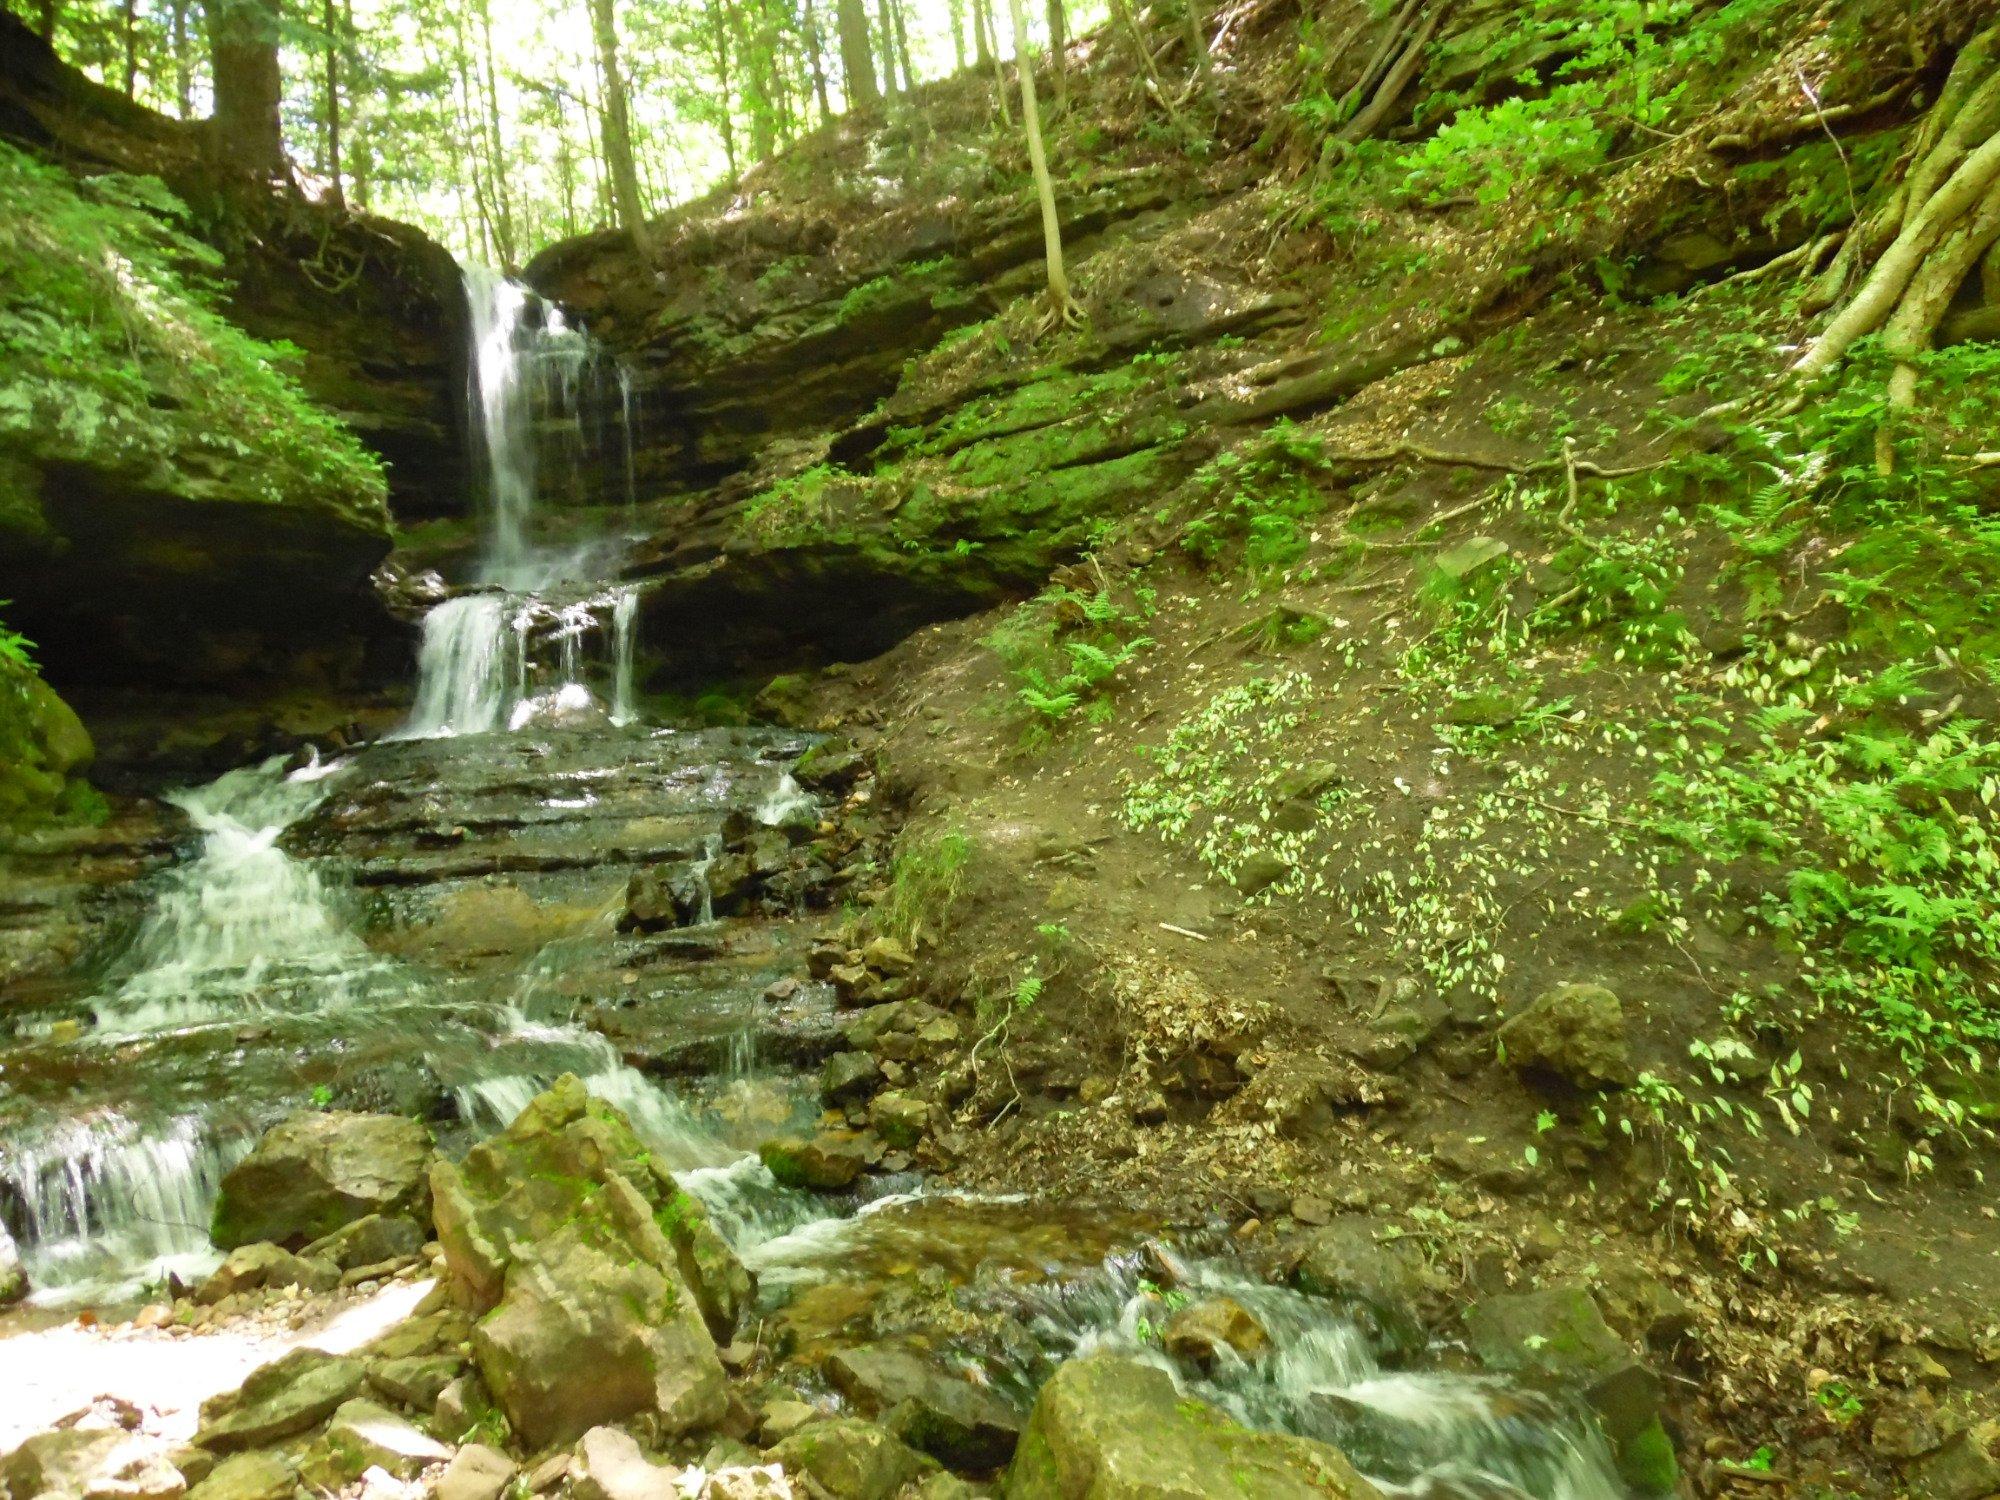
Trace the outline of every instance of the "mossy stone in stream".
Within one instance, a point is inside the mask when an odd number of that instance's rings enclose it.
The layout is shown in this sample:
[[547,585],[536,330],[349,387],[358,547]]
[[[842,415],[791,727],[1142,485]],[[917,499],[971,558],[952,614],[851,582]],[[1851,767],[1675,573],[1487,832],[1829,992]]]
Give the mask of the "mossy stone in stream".
[[1656,1416],[1647,1426],[1621,1446],[1617,1454],[1617,1463],[1620,1475],[1635,1491],[1650,1495],[1667,1495],[1675,1493],[1679,1480],[1679,1470],[1673,1444],[1661,1421]]
[[1610,1442],[1621,1475],[1636,1488],[1650,1493],[1673,1489],[1678,1473],[1672,1443],[1660,1420],[1661,1382],[1607,1325],[1591,1293],[1582,1287],[1558,1287],[1487,1297],[1468,1310],[1464,1318],[1469,1345],[1485,1365],[1499,1372],[1540,1377],[1578,1392],[1591,1407]]
[[575,1217],[613,1175],[624,1181],[645,1199],[656,1227],[673,1246],[679,1267],[716,1339],[726,1341],[755,1294],[752,1280],[714,1228],[701,1204],[680,1189],[669,1171],[652,1157],[617,1107],[593,1097],[575,1075],[565,1075],[528,1105],[506,1131],[473,1148],[459,1165],[440,1161],[431,1173],[437,1230],[449,1271],[470,1306],[483,1311],[497,1302],[518,1247],[535,1243]]
[[850,1187],[862,1173],[864,1162],[859,1146],[846,1137],[825,1133],[810,1139],[792,1136],[773,1139],[760,1145],[759,1154],[766,1168],[782,1186],[835,1193]]
[[726,1380],[712,1336],[679,1273],[673,1248],[654,1222],[647,1201],[626,1180],[612,1174],[560,1229],[515,1248],[499,1304],[473,1329],[473,1353],[483,1378],[521,1440],[536,1448],[573,1441],[595,1426],[642,1417],[664,1434],[681,1434],[711,1426],[722,1418],[728,1405]]
[[1166,1370],[1128,1358],[1090,1355],[1064,1364],[1041,1391],[1004,1480],[1005,1500],[1149,1500],[1165,1494],[1184,1500],[1380,1500],[1380,1492],[1332,1445],[1304,1438],[1246,1428],[1205,1402],[1180,1396]]
[[461,1303],[484,1313],[472,1333],[478,1370],[517,1434],[534,1446],[571,1441],[597,1425],[644,1416],[662,1433],[681,1433],[713,1424],[727,1409],[727,1389],[715,1342],[729,1334],[753,1295],[750,1279],[699,1206],[650,1155],[616,1107],[591,1097],[580,1080],[567,1074],[526,1108],[506,1131],[470,1151],[462,1165],[438,1161],[432,1175],[437,1228],[451,1288]]

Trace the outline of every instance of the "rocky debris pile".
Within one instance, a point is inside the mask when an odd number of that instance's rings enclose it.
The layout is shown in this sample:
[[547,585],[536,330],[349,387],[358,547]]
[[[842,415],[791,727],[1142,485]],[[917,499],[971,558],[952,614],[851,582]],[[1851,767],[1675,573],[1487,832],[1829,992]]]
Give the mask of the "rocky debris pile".
[[803,799],[787,807],[772,809],[773,822],[763,822],[738,808],[729,812],[711,852],[697,858],[635,870],[629,881],[620,926],[626,931],[648,933],[696,925],[705,921],[756,914],[787,915],[826,905],[843,881],[832,863],[842,852],[835,831],[822,825],[813,804]]
[[[781,1184],[822,1191],[839,1191],[850,1187],[865,1169],[900,1172],[919,1166],[937,1171],[948,1167],[965,1145],[952,1124],[951,1109],[967,1095],[967,1080],[941,1066],[967,1042],[965,1025],[953,1013],[918,997],[917,959],[900,940],[882,935],[855,949],[831,939],[816,943],[807,958],[809,975],[831,984],[844,1013],[839,1020],[840,1048],[827,1058],[820,1075],[819,1095],[824,1110],[818,1129],[808,1136],[784,1136],[766,1143],[759,1154]],[[796,981],[780,981],[767,998],[783,1001]]]

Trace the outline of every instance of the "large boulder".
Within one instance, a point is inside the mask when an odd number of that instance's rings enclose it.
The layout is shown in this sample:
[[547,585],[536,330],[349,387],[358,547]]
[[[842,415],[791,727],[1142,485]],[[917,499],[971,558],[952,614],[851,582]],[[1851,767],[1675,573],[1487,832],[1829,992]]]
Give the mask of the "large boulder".
[[15,1497],[34,1497],[38,1500],[175,1500],[187,1492],[184,1477],[160,1453],[157,1443],[114,1427],[77,1427],[39,1434],[28,1439],[0,1465],[0,1485]]
[[1245,1428],[1206,1403],[1180,1395],[1167,1371],[1126,1357],[1090,1356],[1065,1363],[1042,1390],[1004,1480],[1007,1500],[1237,1500],[1252,1494],[1260,1500],[1380,1500],[1380,1492],[1331,1445],[1303,1438]]
[[441,1161],[432,1170],[436,1222],[450,1285],[461,1303],[483,1315],[473,1334],[474,1354],[486,1383],[520,1435],[536,1445],[570,1441],[596,1426],[646,1414],[662,1431],[683,1432],[717,1422],[726,1407],[726,1386],[715,1343],[730,1336],[752,1296],[752,1283],[703,1210],[646,1151],[619,1110],[590,1096],[580,1080],[566,1075],[525,1109],[508,1130],[471,1150],[461,1166]]
[[727,1408],[726,1379],[711,1335],[676,1265],[672,1248],[651,1218],[648,1204],[628,1182],[613,1176],[569,1222],[544,1241],[520,1250],[509,1267],[501,1304],[474,1328],[474,1355],[487,1384],[522,1439],[535,1447],[572,1440],[599,1424],[645,1415],[666,1433],[692,1432],[720,1421]]
[[1558,1385],[1580,1393],[1592,1409],[1611,1444],[1622,1477],[1637,1492],[1651,1494],[1672,1492],[1679,1479],[1674,1447],[1661,1419],[1662,1388],[1659,1379],[1608,1326],[1592,1294],[1582,1287],[1557,1287],[1487,1297],[1466,1310],[1464,1322],[1469,1347],[1492,1370]]
[[1497,1040],[1509,1065],[1530,1078],[1588,1092],[1629,1086],[1636,1078],[1629,1054],[1623,1008],[1616,994],[1600,984],[1563,984],[1541,994],[1500,1026]]
[[886,1425],[911,1445],[958,1469],[991,1469],[1008,1462],[1018,1440],[1023,1418],[1013,1405],[992,1390],[948,1374],[920,1355],[892,1347],[870,1346],[837,1351],[827,1362],[827,1375],[837,1389],[865,1413],[882,1417]]
[[428,1218],[428,1166],[433,1147],[423,1124],[402,1117],[334,1111],[300,1111],[271,1129],[251,1152],[225,1176],[213,1215],[211,1237],[224,1250],[262,1240],[298,1248],[371,1214],[406,1214]]

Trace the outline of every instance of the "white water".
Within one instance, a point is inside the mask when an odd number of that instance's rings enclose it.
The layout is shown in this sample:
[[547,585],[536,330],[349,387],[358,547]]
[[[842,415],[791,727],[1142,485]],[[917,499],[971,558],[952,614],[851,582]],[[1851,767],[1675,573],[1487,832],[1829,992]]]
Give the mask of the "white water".
[[371,993],[392,971],[345,925],[317,868],[293,859],[278,844],[283,831],[323,799],[328,775],[318,764],[287,775],[277,759],[229,773],[206,786],[168,794],[202,834],[196,857],[172,871],[121,965],[122,979],[95,1004],[99,1035],[137,1035],[220,1022],[235,1023],[267,1010],[320,1010],[353,1003]]
[[1271,1349],[1253,1361],[1225,1357],[1205,1376],[1169,1360],[1158,1348],[1158,1328],[1170,1314],[1158,1290],[1141,1280],[1136,1264],[1113,1261],[1099,1277],[1041,1298],[1029,1329],[1060,1354],[1106,1349],[1155,1363],[1172,1372],[1178,1385],[1253,1427],[1283,1429],[1332,1441],[1389,1491],[1414,1496],[1473,1494],[1529,1500],[1624,1500],[1603,1437],[1584,1420],[1495,1379],[1444,1372],[1386,1370],[1370,1341],[1337,1304],[1258,1281],[1224,1263],[1195,1261],[1180,1267],[1185,1295],[1229,1297],[1248,1309],[1271,1336]]
[[216,1143],[195,1118],[181,1118],[147,1135],[120,1119],[100,1120],[60,1137],[10,1151],[0,1169],[25,1220],[21,1246],[30,1283],[43,1304],[90,1300],[133,1280],[154,1280],[171,1272],[190,1279],[205,1273],[218,1259],[208,1239],[209,1212],[223,1176],[248,1146],[243,1142]]

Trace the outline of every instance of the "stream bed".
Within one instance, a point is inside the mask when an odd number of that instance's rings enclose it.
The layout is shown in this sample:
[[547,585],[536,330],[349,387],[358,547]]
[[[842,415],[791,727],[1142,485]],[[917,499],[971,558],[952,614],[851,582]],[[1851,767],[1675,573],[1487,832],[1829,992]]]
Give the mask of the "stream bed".
[[[201,1393],[275,1345],[122,1323],[217,1263],[208,1225],[222,1177],[267,1128],[296,1109],[341,1108],[418,1117],[449,1155],[505,1127],[542,1088],[566,1073],[624,1112],[647,1147],[695,1195],[759,1284],[753,1339],[812,1402],[843,1403],[819,1372],[831,1352],[915,1330],[1021,1411],[1064,1359],[1106,1348],[1146,1360],[1246,1425],[1331,1440],[1391,1491],[1474,1500],[1606,1500],[1622,1494],[1597,1431],[1564,1401],[1464,1371],[1455,1351],[1349,1303],[1269,1284],[1213,1233],[1172,1232],[1134,1205],[979,1198],[934,1188],[910,1170],[865,1176],[858,1190],[823,1196],[779,1186],[757,1156],[761,1142],[819,1119],[818,1065],[845,1044],[832,988],[799,976],[842,883],[836,808],[816,806],[790,776],[812,737],[774,728],[686,729],[645,723],[635,695],[635,592],[608,579],[604,548],[538,551],[531,430],[551,402],[574,415],[584,386],[625,389],[595,368],[586,339],[507,283],[475,280],[476,398],[491,471],[489,548],[475,584],[437,603],[425,625],[415,707],[401,732],[355,751],[271,759],[170,794],[160,820],[43,847],[44,881],[16,889],[24,909],[76,905],[77,961],[62,979],[11,998],[0,1021],[0,1207],[34,1288],[28,1307],[0,1315],[0,1404],[40,1411],[36,1369],[62,1361],[60,1389],[161,1403],[177,1357],[187,1372],[169,1431]],[[1224,1296],[1253,1314],[1269,1340],[1255,1355],[1191,1363],[1164,1350],[1159,1327],[1179,1305]],[[627,920],[634,874],[673,870],[699,898],[678,924]],[[709,881],[725,848],[757,870],[756,897],[723,903]]]

